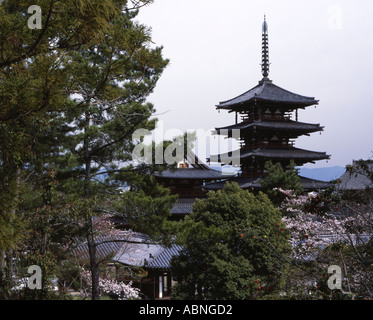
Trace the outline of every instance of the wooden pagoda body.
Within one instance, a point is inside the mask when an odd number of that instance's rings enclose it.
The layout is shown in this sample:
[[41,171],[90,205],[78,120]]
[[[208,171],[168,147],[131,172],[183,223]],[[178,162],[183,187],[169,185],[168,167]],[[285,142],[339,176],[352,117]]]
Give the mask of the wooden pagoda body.
[[[223,154],[213,155],[207,161],[213,163],[213,159],[222,164],[226,164],[224,159],[237,160],[232,158],[233,154],[239,155],[239,161],[233,161],[240,164],[240,176],[234,179],[242,188],[260,187],[259,180],[266,175],[265,164],[268,160],[274,163],[280,163],[285,170],[289,168],[292,159],[298,167],[307,163],[331,158],[324,152],[318,152],[295,148],[295,139],[301,136],[323,131],[323,127],[318,124],[303,123],[298,121],[298,110],[318,104],[318,100],[312,97],[303,96],[284,89],[276,85],[268,78],[269,70],[268,47],[268,27],[265,20],[263,26],[263,34],[262,69],[263,79],[253,88],[235,98],[222,102],[215,107],[219,110],[225,110],[236,115],[236,123],[226,127],[216,128],[215,134],[224,136],[228,138],[237,137],[237,132],[240,142],[240,151]],[[307,189],[317,189],[325,187],[325,183],[304,178],[300,179]],[[206,189],[220,189],[224,183],[210,184]]]

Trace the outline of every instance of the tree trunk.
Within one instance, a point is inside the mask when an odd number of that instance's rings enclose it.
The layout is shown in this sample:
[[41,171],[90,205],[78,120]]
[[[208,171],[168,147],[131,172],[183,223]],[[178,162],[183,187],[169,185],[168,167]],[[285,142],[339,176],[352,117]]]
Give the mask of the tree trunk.
[[99,300],[100,296],[99,283],[99,265],[97,261],[96,252],[96,245],[94,239],[93,226],[91,217],[87,217],[87,241],[89,253],[90,260],[91,274],[92,280],[92,295],[91,299],[94,300]]
[[[5,278],[5,269],[6,265],[5,260],[5,252],[2,250],[0,250],[0,283],[3,287],[4,283],[3,285]],[[0,293],[0,299],[4,299],[3,298],[1,295],[1,291]]]
[[5,270],[5,265],[6,267],[5,260],[5,251],[0,251],[0,277],[2,274],[3,270]]
[[[96,245],[94,237],[94,231],[92,217],[90,212],[87,212],[86,215],[87,244],[88,246],[90,263],[91,273],[91,281],[92,285],[91,298],[93,300],[99,300],[100,296],[99,281],[99,266],[96,255]],[[92,161],[89,150],[89,140],[87,136],[84,139],[83,144],[85,164],[85,169],[84,190],[85,196],[89,203],[91,195],[91,161]],[[90,115],[88,109],[85,112],[85,119],[84,130],[86,134],[90,127]],[[91,212],[90,208],[87,209]],[[89,104],[89,101],[86,102]]]
[[[20,179],[21,171],[20,167],[15,168],[9,167],[13,170],[9,170],[10,174],[4,178],[5,182],[4,185],[8,187],[7,191],[11,193],[13,197],[9,204],[9,222],[11,223],[14,218],[15,220],[17,202],[19,194]],[[0,251],[0,274],[1,280],[6,282],[5,283],[9,286],[9,290],[12,286],[13,272],[13,263],[12,265],[13,252],[12,247],[4,250]],[[15,234],[15,230],[11,229],[11,233]]]

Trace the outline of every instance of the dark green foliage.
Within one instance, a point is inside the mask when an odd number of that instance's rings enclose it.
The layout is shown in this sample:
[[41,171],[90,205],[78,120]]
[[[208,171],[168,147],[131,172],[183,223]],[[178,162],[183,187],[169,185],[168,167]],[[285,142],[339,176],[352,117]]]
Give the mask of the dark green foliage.
[[156,183],[151,175],[146,176],[138,176],[136,180],[129,183],[131,190],[120,195],[114,205],[116,216],[120,217],[129,223],[134,231],[145,233],[158,241],[161,237],[165,242],[169,237],[169,228],[172,224],[167,222],[167,220],[170,216],[170,212],[178,196],[174,195],[170,196],[170,190],[163,187]]
[[[144,128],[148,130],[154,129],[156,120],[149,117],[155,112],[153,105],[145,101],[148,94],[152,91],[168,61],[162,58],[161,48],[151,48],[149,44],[151,40],[148,28],[133,21],[138,12],[123,11],[115,16],[106,30],[104,41],[100,43],[82,47],[71,53],[69,62],[72,68],[68,91],[76,96],[69,99],[69,108],[54,115],[55,129],[52,133],[59,146],[58,157],[52,160],[62,180],[61,190],[70,195],[77,213],[83,221],[89,250],[92,281],[93,299],[98,299],[98,261],[96,257],[96,245],[94,241],[95,232],[92,219],[105,211],[105,207],[110,207],[113,198],[118,192],[118,188],[123,181],[113,180],[113,172],[128,171],[126,164],[132,160],[132,151],[134,147],[132,135],[135,130]],[[48,142],[54,138],[49,136]],[[101,176],[106,176],[104,180]]]
[[[92,269],[99,271],[95,254],[93,217],[100,215],[118,194],[118,187],[124,184],[126,176],[116,177],[117,172],[127,173],[137,169],[128,165],[134,145],[132,134],[137,128],[154,129],[156,120],[149,117],[155,112],[154,106],[146,101],[147,96],[151,93],[168,61],[162,58],[162,48],[153,46],[149,28],[134,21],[138,10],[131,10],[131,6],[141,6],[151,2],[150,0],[131,1],[119,0],[35,0],[4,0],[0,6],[0,131],[0,260],[0,272],[7,270],[7,276],[12,273],[5,260],[21,252],[38,253],[53,261],[48,270],[55,269],[72,243],[83,235],[89,243]],[[41,30],[30,30],[27,25],[27,8],[32,5],[41,5],[43,26]],[[91,272],[98,280],[97,272]],[[97,289],[93,298],[98,297]]]
[[182,255],[173,260],[173,275],[178,283],[175,289],[175,297],[183,299],[250,299],[262,294],[264,288],[271,290],[277,290],[281,284],[281,275],[286,265],[280,256],[287,256],[291,250],[287,241],[289,235],[281,220],[281,214],[272,204],[266,195],[260,193],[257,197],[245,190],[241,190],[236,183],[227,183],[223,190],[216,192],[210,192],[207,199],[197,201],[190,216],[186,218],[180,229],[177,240],[185,249]]
[[274,204],[278,206],[282,203],[286,196],[282,192],[273,189],[280,188],[284,190],[293,190],[296,196],[303,192],[303,188],[300,183],[300,179],[297,171],[295,168],[295,164],[292,160],[288,170],[284,170],[280,163],[273,164],[270,160],[265,164],[265,168],[268,172],[268,176],[260,180],[262,186],[262,190],[266,193]]

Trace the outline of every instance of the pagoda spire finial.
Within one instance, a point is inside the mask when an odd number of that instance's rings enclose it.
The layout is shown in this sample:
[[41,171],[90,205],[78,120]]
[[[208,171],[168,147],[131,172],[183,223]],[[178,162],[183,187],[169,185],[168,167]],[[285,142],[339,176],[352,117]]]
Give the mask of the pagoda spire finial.
[[268,79],[269,71],[269,57],[268,38],[268,25],[266,21],[266,15],[264,15],[264,21],[262,27],[262,61],[261,65],[262,69],[262,74],[264,79]]

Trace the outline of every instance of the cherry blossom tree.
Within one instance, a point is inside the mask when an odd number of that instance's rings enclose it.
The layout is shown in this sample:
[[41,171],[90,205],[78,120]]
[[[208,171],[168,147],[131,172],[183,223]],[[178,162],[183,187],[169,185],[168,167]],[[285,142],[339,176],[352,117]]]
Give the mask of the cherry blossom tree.
[[[293,271],[290,281],[290,291],[296,291],[299,296],[299,288],[303,288],[310,298],[332,298],[344,298],[349,297],[363,299],[367,298],[372,299],[373,279],[372,239],[373,233],[373,207],[366,204],[352,204],[343,200],[335,202],[325,198],[326,193],[311,193],[307,195],[296,196],[291,190],[277,189],[286,196],[280,208],[283,213],[283,220],[291,234],[291,242],[293,249],[292,265],[299,271],[297,279]],[[330,276],[326,272],[331,265],[338,265],[343,272],[342,290],[333,291],[326,285]],[[328,202],[328,210],[323,210]],[[336,205],[331,209],[330,204]]]
[[[139,293],[139,289],[132,287],[132,281],[127,284],[121,281],[120,282],[113,280],[100,277],[99,280],[99,286],[101,295],[109,295],[117,297],[118,300],[127,300],[140,299]],[[83,269],[81,276],[84,283],[91,289],[92,284],[91,279],[91,272]]]

